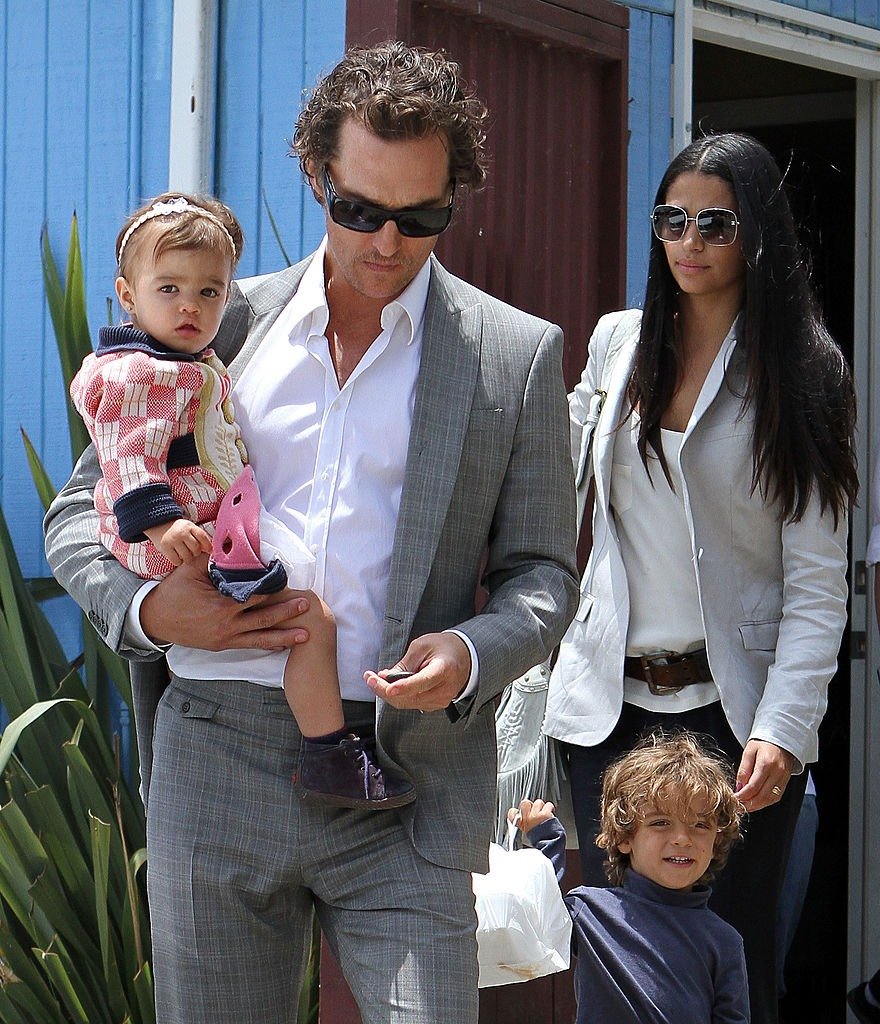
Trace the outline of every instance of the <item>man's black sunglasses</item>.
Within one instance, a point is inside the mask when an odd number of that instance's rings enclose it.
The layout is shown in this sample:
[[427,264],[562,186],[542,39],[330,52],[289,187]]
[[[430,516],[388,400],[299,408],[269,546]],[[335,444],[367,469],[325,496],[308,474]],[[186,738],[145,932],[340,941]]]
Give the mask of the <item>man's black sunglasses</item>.
[[406,209],[393,211],[359,201],[339,197],[331,181],[326,165],[323,171],[323,184],[328,212],[334,223],[351,230],[364,233],[375,233],[389,221],[394,222],[401,235],[409,237],[427,237],[440,234],[447,228],[451,220],[455,191],[455,182],[452,183],[452,194],[448,206]]

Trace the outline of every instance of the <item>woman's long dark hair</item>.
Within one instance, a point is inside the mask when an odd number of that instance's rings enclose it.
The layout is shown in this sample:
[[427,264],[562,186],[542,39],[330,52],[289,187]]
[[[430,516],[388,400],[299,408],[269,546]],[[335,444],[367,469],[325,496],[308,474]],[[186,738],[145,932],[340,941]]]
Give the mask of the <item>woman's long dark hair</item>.
[[[822,511],[832,510],[835,522],[856,499],[858,482],[852,438],[855,420],[855,398],[850,370],[842,353],[825,328],[809,278],[809,260],[800,245],[779,169],[769,152],[755,138],[728,132],[693,141],[670,164],[657,191],[656,204],[664,203],[672,182],[686,171],[721,177],[734,189],[740,222],[739,235],[746,264],[744,298],[737,344],[745,359],[746,387],[744,402],[754,413],[752,486],[768,501],[778,503],[781,522],[801,519],[815,490]],[[630,389],[631,406],[639,409],[641,420],[638,447],[647,468],[649,444],[667,472],[660,439],[660,419],[673,397],[680,378],[683,357],[675,328],[678,292],[662,243],[652,233],[647,287],[639,342]]]

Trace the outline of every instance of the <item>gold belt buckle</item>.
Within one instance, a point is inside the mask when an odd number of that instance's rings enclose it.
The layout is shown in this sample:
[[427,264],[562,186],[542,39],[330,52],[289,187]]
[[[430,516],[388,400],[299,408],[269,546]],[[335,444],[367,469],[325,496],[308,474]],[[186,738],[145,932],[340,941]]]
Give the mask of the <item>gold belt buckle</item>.
[[665,685],[655,682],[653,678],[653,666],[664,667],[671,664],[670,659],[676,657],[675,652],[669,651],[662,651],[654,654],[640,656],[640,660],[650,694],[660,696],[671,695],[679,692],[683,689],[683,685]]

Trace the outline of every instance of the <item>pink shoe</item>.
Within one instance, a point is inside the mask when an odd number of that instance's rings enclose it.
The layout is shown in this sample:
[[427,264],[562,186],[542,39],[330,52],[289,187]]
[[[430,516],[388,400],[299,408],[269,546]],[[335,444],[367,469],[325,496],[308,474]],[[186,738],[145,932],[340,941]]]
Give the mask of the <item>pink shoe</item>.
[[260,544],[259,523],[261,505],[259,491],[251,466],[245,466],[222,500],[215,525],[212,553],[209,562],[208,570],[211,580],[221,593],[242,604],[255,594],[276,592],[287,586],[286,570],[276,558],[266,566],[259,557]]

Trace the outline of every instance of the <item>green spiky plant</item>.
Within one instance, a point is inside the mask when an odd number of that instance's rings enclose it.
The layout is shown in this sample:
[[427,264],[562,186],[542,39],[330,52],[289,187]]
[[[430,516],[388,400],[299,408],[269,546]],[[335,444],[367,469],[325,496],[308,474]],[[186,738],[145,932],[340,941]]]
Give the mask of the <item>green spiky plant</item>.
[[[145,825],[142,805],[122,771],[119,738],[109,733],[114,690],[131,711],[130,685],[124,664],[98,640],[88,624],[83,630],[83,651],[70,663],[38,602],[60,592],[54,581],[24,579],[4,518],[0,510],[0,702],[11,720],[0,741],[0,1019],[8,1024],[125,1024],[148,1024],[155,1021],[144,872]],[[68,382],[90,347],[77,225],[74,217],[63,286],[44,231],[42,249],[45,286],[65,378]],[[39,498],[46,508],[55,491],[27,435],[22,436]],[[89,441],[82,423],[68,405],[72,453],[76,458]],[[125,760],[137,766],[133,740]]]

